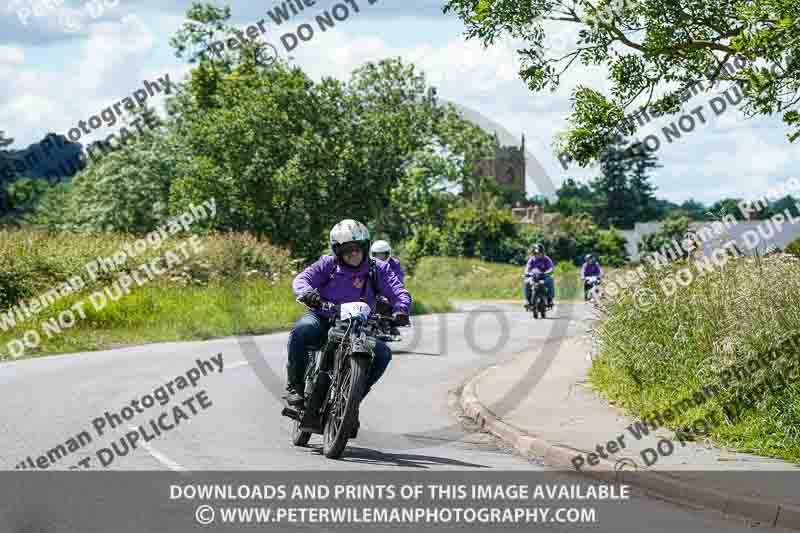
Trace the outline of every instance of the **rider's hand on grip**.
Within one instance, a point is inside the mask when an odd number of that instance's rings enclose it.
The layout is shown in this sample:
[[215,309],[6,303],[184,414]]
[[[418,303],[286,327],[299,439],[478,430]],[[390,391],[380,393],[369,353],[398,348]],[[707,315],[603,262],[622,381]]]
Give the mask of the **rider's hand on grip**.
[[393,319],[394,325],[399,326],[410,326],[410,320],[408,315],[400,313],[393,313]]
[[378,296],[376,299],[376,307],[378,314],[385,316],[392,316],[392,307],[387,298],[383,296]]
[[322,304],[322,300],[319,291],[316,289],[312,288],[303,293],[300,297],[299,300],[306,305],[311,308],[320,308]]

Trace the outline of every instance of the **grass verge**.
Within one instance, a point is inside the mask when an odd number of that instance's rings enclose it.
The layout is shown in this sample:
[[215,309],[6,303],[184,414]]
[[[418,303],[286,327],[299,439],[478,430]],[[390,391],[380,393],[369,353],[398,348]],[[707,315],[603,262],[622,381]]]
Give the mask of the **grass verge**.
[[[715,443],[745,452],[800,462],[800,384],[794,377],[800,369],[800,349],[783,341],[800,333],[800,309],[797,305],[797,296],[800,291],[800,261],[786,254],[764,258],[732,258],[720,268],[704,273],[693,260],[680,262],[662,270],[649,270],[637,286],[623,289],[607,305],[604,318],[595,329],[600,348],[589,375],[592,385],[632,415],[651,421],[653,413],[670,413],[663,423],[672,429],[693,432],[696,439],[708,438]],[[712,384],[717,392],[693,402],[681,402],[687,398],[700,398],[695,394]],[[712,422],[698,427],[697,420]]]

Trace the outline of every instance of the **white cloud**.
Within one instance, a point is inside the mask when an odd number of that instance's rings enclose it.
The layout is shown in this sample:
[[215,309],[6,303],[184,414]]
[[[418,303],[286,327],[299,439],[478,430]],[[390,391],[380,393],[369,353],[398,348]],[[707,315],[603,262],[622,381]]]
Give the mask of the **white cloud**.
[[[168,72],[172,81],[177,82],[188,68],[175,62],[165,69],[148,65],[148,60],[162,39],[137,15],[127,15],[117,22],[103,21],[87,25],[87,35],[76,57],[52,69],[36,68],[24,65],[24,53],[19,49],[11,47],[0,48],[0,78],[15,96],[12,100],[3,99],[5,105],[0,105],[0,120],[14,125],[10,133],[22,146],[37,141],[50,131],[64,134],[83,120],[128,96],[142,85],[144,79],[152,81]],[[110,128],[103,127],[79,140],[84,144],[104,137],[121,126],[119,122]],[[158,104],[163,98],[147,100],[150,105]]]
[[[433,4],[425,1],[426,13],[412,13],[412,8],[379,3],[325,33],[320,32],[287,54],[275,32],[267,35],[283,57],[289,56],[315,80],[327,75],[343,79],[364,62],[399,56],[423,70],[429,82],[438,87],[440,98],[458,102],[503,125],[515,137],[526,134],[527,147],[557,184],[567,177],[585,178],[597,175],[598,168],[563,170],[553,152],[554,136],[567,128],[572,91],[578,84],[608,92],[610,86],[602,68],[577,67],[565,75],[557,92],[532,93],[520,79],[516,42],[506,39],[485,50],[477,40],[465,40],[450,24],[448,17],[434,18]],[[27,49],[16,46],[0,46],[0,122],[13,126],[9,134],[26,143],[38,140],[49,131],[63,132],[139,88],[144,79],[152,80],[167,71],[176,82],[190,67],[169,58],[168,36],[183,22],[172,7],[153,0],[125,0],[117,9],[122,19],[93,21],[81,13],[81,23],[88,23],[83,30],[80,52],[72,61],[65,52],[62,66],[33,68]],[[661,118],[642,133],[658,132],[664,146],[656,153],[664,167],[654,173],[659,195],[678,202],[691,197],[711,202],[725,195],[744,195],[774,179],[798,173],[800,162],[796,148],[785,140],[785,128],[776,117],[746,120],[738,110],[715,116],[706,103],[720,91],[692,98],[683,112],[703,104],[708,122],[672,144],[664,142],[661,128],[679,117]],[[562,30],[549,42],[549,55],[562,55],[575,40],[570,30]],[[264,11],[250,6],[233,9],[241,16],[236,23],[249,24],[264,16]],[[54,56],[68,45],[51,45]],[[48,24],[58,24],[56,16]]]

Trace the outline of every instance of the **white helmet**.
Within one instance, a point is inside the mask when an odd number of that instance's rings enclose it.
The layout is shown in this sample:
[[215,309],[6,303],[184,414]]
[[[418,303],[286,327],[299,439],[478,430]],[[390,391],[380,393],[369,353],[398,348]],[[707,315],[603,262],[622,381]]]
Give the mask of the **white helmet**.
[[363,250],[366,252],[369,247],[370,239],[370,235],[369,231],[365,225],[357,221],[350,219],[344,219],[333,227],[330,233],[330,242],[333,253],[338,256],[338,248],[343,244],[350,242],[356,242],[362,245]]
[[373,257],[376,253],[380,254],[387,253],[391,257],[392,252],[390,244],[384,240],[379,240],[374,242],[370,250],[370,257]]

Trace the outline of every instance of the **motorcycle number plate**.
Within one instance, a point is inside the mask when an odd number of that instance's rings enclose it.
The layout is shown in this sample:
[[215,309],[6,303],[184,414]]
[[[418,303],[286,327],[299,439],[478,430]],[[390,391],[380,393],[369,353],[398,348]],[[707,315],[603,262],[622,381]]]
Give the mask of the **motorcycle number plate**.
[[363,302],[353,302],[349,303],[341,304],[340,319],[343,320],[354,318],[366,320],[370,317],[371,309],[369,305]]

